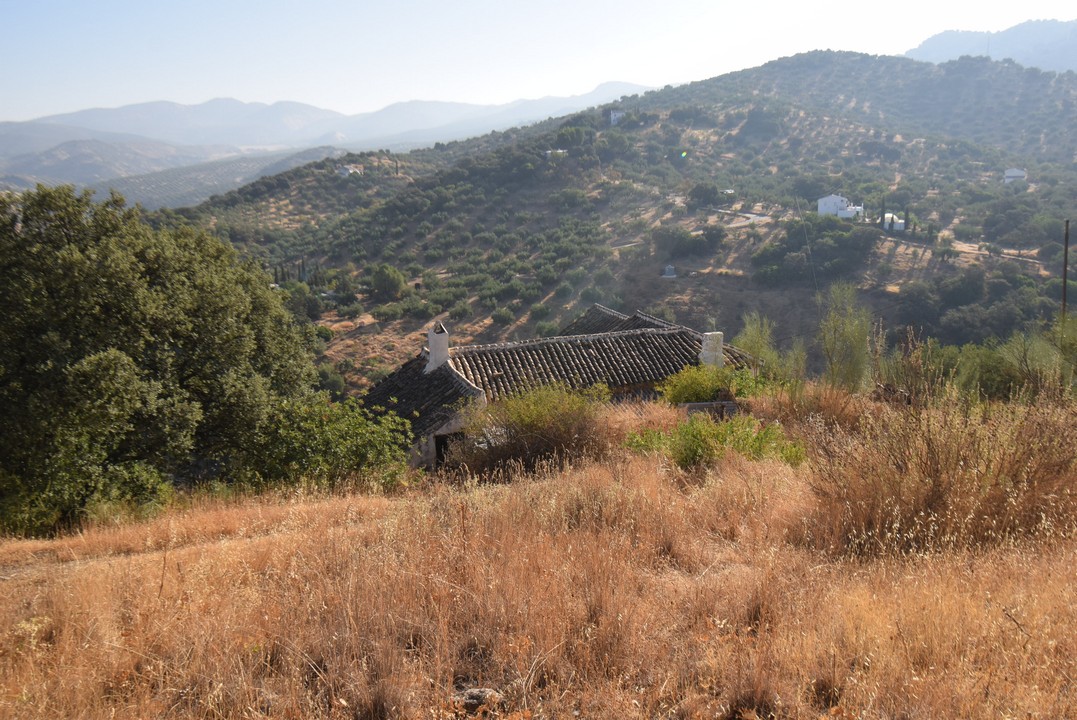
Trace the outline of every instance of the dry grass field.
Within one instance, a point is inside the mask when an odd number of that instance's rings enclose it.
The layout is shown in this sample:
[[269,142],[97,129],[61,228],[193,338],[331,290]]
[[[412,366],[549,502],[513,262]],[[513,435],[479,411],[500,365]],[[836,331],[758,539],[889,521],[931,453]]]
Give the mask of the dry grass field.
[[[508,718],[1077,718],[1077,554],[1071,492],[1077,477],[1072,440],[1019,459],[1005,448],[1074,424],[1074,407],[1002,410],[962,421],[946,409],[865,408],[851,428],[814,415],[803,425],[810,461],[795,469],[774,461],[751,462],[732,453],[703,471],[680,471],[662,456],[621,452],[493,485],[430,478],[390,497],[277,497],[193,501],[147,522],[97,526],[58,539],[0,541],[0,718],[452,718],[472,714]],[[669,423],[668,410],[647,410],[615,417],[610,426]],[[866,503],[890,492],[880,486],[893,462],[905,462],[899,492],[884,503]],[[972,446],[985,460],[973,469],[954,443]],[[966,494],[980,488],[983,503],[953,502],[952,490]],[[998,520],[961,522],[957,512]],[[905,433],[904,455],[895,441],[894,427]],[[1033,456],[1047,459],[1029,471]]]

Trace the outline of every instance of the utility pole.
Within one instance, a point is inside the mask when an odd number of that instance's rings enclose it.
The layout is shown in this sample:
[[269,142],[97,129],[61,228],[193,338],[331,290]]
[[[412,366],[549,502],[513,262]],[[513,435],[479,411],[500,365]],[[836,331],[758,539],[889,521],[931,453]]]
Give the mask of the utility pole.
[[1065,326],[1066,322],[1067,302],[1068,268],[1069,228],[1069,219],[1065,220],[1064,243],[1064,254],[1062,280],[1063,280],[1062,291],[1061,324],[1060,322],[1060,348],[1064,346]]

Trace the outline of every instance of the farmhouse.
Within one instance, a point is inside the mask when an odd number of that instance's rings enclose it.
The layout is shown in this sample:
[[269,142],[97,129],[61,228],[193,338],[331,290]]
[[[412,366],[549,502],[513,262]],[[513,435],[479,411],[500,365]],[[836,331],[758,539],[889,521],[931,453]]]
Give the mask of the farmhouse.
[[1009,184],[1016,181],[1025,181],[1027,178],[1027,171],[1019,168],[1010,168],[1005,170],[1004,175],[1004,184]]
[[362,403],[376,412],[393,412],[410,421],[416,440],[412,458],[416,465],[433,466],[442,455],[451,436],[463,428],[462,407],[469,403],[485,404],[537,386],[558,382],[574,388],[586,388],[602,382],[609,388],[614,399],[652,395],[657,384],[689,365],[702,364],[747,366],[748,356],[737,348],[724,344],[722,332],[703,333],[639,312],[629,316],[596,304],[553,337],[519,342],[451,347],[448,330],[439,322],[429,329],[427,347],[369,390]]
[[849,200],[842,196],[834,194],[821,198],[817,202],[817,211],[819,215],[835,215],[841,218],[849,219],[862,217],[864,213],[864,209],[862,205],[858,206],[851,205]]

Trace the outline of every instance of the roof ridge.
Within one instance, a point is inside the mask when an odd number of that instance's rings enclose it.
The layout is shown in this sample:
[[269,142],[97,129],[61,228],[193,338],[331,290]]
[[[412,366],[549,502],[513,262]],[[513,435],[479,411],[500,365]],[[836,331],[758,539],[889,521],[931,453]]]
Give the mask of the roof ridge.
[[453,382],[468,394],[475,396],[481,395],[485,396],[485,391],[465,377],[452,363],[451,358],[436,369],[446,368]]
[[628,319],[630,316],[598,303],[593,303],[589,309],[583,313],[585,314],[591,310],[596,309],[607,314],[615,316],[619,319]]
[[701,334],[687,327],[674,325],[669,327],[649,328],[636,328],[583,335],[562,335],[524,340],[485,344],[455,346],[450,348],[450,358],[455,353],[464,351],[468,354],[485,350],[495,350],[511,348],[531,347],[552,344],[578,344],[604,338],[613,338],[637,335],[666,335],[684,332],[699,337]]
[[691,328],[658,317],[637,309],[634,314],[635,317],[645,319],[656,323],[663,327],[671,328],[674,327],[683,328],[691,330]]

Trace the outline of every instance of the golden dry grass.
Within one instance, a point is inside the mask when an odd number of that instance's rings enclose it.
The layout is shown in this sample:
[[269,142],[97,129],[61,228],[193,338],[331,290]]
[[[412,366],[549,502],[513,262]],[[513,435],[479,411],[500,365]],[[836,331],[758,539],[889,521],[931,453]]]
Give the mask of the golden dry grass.
[[[0,717],[450,718],[460,714],[452,693],[466,687],[490,687],[502,694],[499,717],[1061,718],[1077,716],[1077,632],[1077,542],[1063,531],[986,548],[845,560],[800,541],[815,506],[810,469],[729,457],[704,474],[678,474],[662,458],[613,454],[604,459],[498,486],[431,484],[395,498],[291,498],[190,508],[146,523],[86,529],[81,535],[49,541],[0,543]],[[625,410],[624,424],[670,422],[662,410]]]

